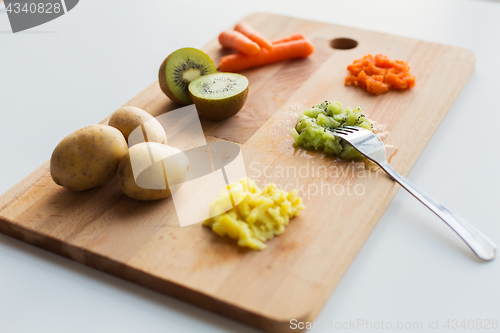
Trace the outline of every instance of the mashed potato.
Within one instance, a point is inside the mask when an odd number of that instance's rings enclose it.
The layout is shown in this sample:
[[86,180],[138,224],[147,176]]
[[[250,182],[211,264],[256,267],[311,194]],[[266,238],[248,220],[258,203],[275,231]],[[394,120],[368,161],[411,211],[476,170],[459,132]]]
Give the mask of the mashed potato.
[[[269,184],[262,190],[257,187],[254,181],[249,178],[243,178],[238,182],[232,183],[222,190],[210,206],[211,218],[205,221],[203,225],[211,227],[213,232],[221,236],[227,236],[238,240],[238,246],[259,250],[266,248],[264,242],[283,232],[290,219],[298,214],[304,207],[302,200],[297,194],[295,190],[288,192],[281,190],[274,184]],[[234,207],[232,202],[240,202]]]

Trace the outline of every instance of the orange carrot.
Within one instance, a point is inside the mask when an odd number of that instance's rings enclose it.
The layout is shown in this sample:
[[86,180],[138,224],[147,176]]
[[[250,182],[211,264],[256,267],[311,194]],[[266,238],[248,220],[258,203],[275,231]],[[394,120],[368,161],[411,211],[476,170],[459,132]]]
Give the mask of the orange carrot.
[[297,40],[276,44],[272,50],[263,49],[258,53],[254,55],[245,55],[241,53],[228,55],[221,58],[219,64],[219,69],[224,72],[235,72],[254,67],[296,58],[303,58],[309,56],[314,50],[314,46],[308,40],[302,39],[304,40]]
[[258,44],[261,47],[266,49],[271,50],[273,49],[273,45],[265,38],[248,24],[244,22],[240,22],[235,26],[234,30],[239,32],[246,36],[251,40]]
[[371,93],[377,95],[384,93],[392,89],[409,89],[415,85],[415,77],[410,74],[410,67],[406,62],[399,60],[391,61],[386,55],[380,54],[373,56],[370,54],[356,60],[350,65],[347,68],[351,75],[345,78],[345,85],[352,85],[359,86]]
[[247,37],[241,33],[237,31],[223,31],[219,36],[219,41],[222,46],[235,49],[245,54],[249,55],[253,55],[259,52],[260,48],[258,44],[254,42]]
[[306,39],[305,38],[301,33],[297,33],[277,40],[272,41],[273,46],[274,45],[277,44],[291,41],[296,40]]

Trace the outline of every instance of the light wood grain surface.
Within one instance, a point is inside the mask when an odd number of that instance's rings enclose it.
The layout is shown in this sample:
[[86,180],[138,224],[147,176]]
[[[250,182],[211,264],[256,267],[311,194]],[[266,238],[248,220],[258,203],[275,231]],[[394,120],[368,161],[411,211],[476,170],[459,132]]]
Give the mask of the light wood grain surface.
[[[385,144],[392,147],[391,165],[403,175],[408,173],[472,72],[476,60],[469,50],[383,34],[259,12],[245,19],[271,40],[300,31],[315,44],[316,50],[310,58],[275,64],[243,72],[250,80],[250,93],[244,109],[234,117],[222,122],[201,121],[207,141],[223,139],[241,144],[247,172],[262,185],[269,182],[301,188],[307,209],[291,222],[284,234],[270,241],[266,250],[258,252],[237,248],[234,241],[216,236],[200,224],[180,228],[171,198],[156,202],[137,202],[121,193],[115,179],[103,187],[76,194],[56,185],[48,174],[49,164],[45,163],[17,185],[0,197],[0,232],[112,274],[260,328],[274,332],[290,330],[289,319],[313,320],[351,262],[397,190],[397,186],[380,171],[366,171],[363,164],[340,162],[321,154],[293,148],[290,130],[301,110],[324,100],[339,100],[346,106],[362,106],[365,115],[386,130]],[[416,86],[409,91],[389,93],[375,97],[355,87],[345,87],[346,65],[368,53],[385,53],[391,58],[409,61],[412,74],[416,76]],[[179,107],[164,97],[156,81],[126,104],[141,107],[155,116]],[[330,39],[349,36],[360,43],[352,50],[333,50],[329,45]],[[203,48],[216,61],[224,53],[215,39]]]

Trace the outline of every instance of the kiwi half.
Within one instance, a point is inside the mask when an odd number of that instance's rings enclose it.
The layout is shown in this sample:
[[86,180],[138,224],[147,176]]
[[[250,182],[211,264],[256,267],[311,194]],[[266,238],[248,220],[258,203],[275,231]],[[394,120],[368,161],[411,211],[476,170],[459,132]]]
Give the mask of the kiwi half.
[[221,120],[229,118],[239,112],[243,106],[247,98],[249,81],[245,76],[233,73],[216,73],[200,77],[192,81],[189,85],[189,92],[199,114],[202,116],[212,120]]
[[188,90],[189,83],[198,77],[217,72],[216,67],[211,58],[206,54],[200,50],[193,48],[181,48],[171,54],[164,60],[159,69],[159,82],[161,90],[173,101],[179,104],[183,104],[187,105],[192,103]]

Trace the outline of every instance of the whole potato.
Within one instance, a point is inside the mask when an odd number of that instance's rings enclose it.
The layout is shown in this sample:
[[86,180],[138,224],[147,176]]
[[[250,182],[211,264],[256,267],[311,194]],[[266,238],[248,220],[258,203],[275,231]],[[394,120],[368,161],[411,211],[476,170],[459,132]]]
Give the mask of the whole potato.
[[55,148],[52,155],[50,165],[50,173],[55,183],[74,191],[81,191],[100,186],[113,178],[116,174],[118,166],[123,156],[127,153],[128,147],[123,135],[115,128],[104,125],[91,125],[78,130],[64,138]]
[[149,142],[147,143],[140,143],[132,146],[127,154],[125,154],[118,168],[118,178],[120,187],[125,194],[132,198],[145,201],[162,199],[171,195],[171,186],[182,183],[186,179],[187,171],[189,167],[189,161],[186,155],[180,150],[176,148],[158,143]]
[[[112,114],[108,122],[108,125],[116,128],[121,131],[130,146],[140,142],[156,142],[166,144],[167,140],[166,134],[160,123],[151,115],[147,112],[137,107],[130,106],[126,106],[119,109]],[[134,131],[133,138],[129,135]],[[135,132],[134,129],[138,129]]]

